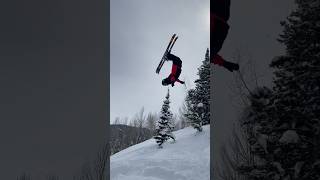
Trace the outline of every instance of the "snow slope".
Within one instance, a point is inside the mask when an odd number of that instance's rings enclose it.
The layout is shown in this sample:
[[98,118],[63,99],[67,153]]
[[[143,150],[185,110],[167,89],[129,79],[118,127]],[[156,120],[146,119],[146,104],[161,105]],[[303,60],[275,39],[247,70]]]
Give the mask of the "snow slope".
[[111,180],[210,180],[210,125],[208,125],[203,127],[203,132],[197,134],[196,130],[190,127],[174,132],[177,141],[174,143],[170,140],[163,144],[163,148],[159,149],[154,139],[150,139],[139,144],[130,147],[111,156],[110,161],[110,176]]

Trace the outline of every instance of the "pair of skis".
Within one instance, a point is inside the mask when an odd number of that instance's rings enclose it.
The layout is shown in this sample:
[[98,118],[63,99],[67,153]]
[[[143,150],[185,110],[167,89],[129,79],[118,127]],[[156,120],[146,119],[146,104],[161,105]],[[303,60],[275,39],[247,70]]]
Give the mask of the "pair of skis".
[[171,38],[164,54],[160,61],[160,62],[156,70],[156,72],[158,75],[164,63],[167,59],[167,54],[170,53],[173,46],[178,38],[179,37],[175,35],[177,34],[173,34]]

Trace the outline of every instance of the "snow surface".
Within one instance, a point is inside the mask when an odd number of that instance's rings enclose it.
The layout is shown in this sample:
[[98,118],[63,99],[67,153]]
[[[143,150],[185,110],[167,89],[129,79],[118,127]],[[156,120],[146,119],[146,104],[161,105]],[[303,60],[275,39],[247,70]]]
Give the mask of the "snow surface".
[[150,139],[139,144],[130,147],[111,156],[110,161],[110,176],[111,180],[210,180],[210,125],[205,125],[200,133],[191,127],[188,127],[172,133],[176,136],[176,142],[170,141],[165,142],[162,149],[159,149],[154,139]]
[[204,106],[203,103],[200,103],[196,106],[200,108]]

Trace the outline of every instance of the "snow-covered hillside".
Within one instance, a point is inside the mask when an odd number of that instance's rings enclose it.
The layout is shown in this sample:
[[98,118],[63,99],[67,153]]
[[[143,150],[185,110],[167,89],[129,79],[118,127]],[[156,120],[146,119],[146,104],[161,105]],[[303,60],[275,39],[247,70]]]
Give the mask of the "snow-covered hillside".
[[197,134],[196,130],[190,127],[174,132],[176,138],[176,142],[169,141],[163,144],[163,148],[159,149],[154,139],[151,139],[130,147],[111,156],[110,161],[110,176],[111,180],[210,180],[210,125],[208,125],[203,127],[203,132]]

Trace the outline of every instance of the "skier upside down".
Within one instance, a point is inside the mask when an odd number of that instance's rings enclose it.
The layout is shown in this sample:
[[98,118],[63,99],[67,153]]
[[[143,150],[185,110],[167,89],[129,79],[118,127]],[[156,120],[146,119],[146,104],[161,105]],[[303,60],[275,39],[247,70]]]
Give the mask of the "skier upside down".
[[[211,2],[210,7],[210,55],[211,57],[210,62],[217,65],[222,66],[227,69],[231,72],[239,70],[239,65],[235,63],[227,61],[221,57],[218,53],[222,47],[223,43],[226,38],[227,34],[228,34],[229,26],[227,22],[230,16],[230,0],[212,0],[212,4]],[[158,74],[164,62],[170,60],[173,62],[172,67],[171,74],[166,78],[162,80],[162,85],[166,86],[171,84],[173,86],[176,81],[184,85],[184,82],[178,79],[181,73],[182,62],[180,58],[170,53],[170,52],[177,38],[175,33],[171,39],[165,53],[156,71]]]
[[172,66],[170,75],[166,78],[162,80],[162,85],[165,86],[171,85],[173,87],[175,82],[178,82],[182,84],[185,84],[185,82],[178,79],[181,73],[182,62],[180,58],[170,53],[173,46],[178,38],[179,37],[175,35],[177,34],[173,34],[164,54],[156,70],[156,73],[159,73],[165,61],[172,61]]
[[167,61],[172,61],[172,67],[170,75],[166,78],[162,80],[162,85],[165,86],[172,84],[170,85],[173,87],[175,82],[179,82],[179,83],[183,84],[186,82],[179,80],[179,77],[181,73],[182,62],[180,58],[174,55],[169,52],[168,51],[167,57]]

